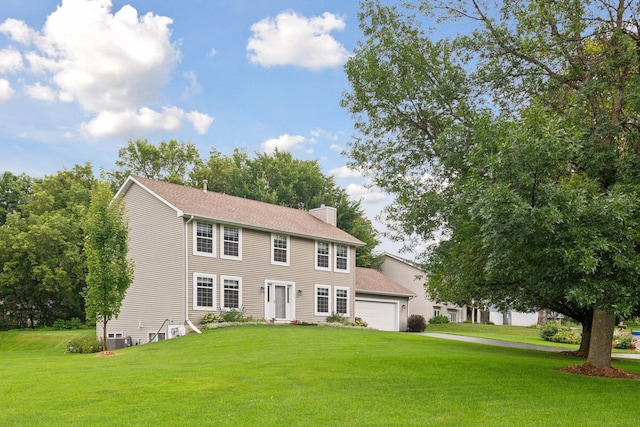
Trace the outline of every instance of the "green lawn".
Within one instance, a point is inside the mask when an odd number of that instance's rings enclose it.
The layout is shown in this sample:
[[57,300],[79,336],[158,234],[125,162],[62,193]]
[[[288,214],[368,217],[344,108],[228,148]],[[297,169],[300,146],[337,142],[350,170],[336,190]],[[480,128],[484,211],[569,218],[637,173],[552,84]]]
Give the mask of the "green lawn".
[[[443,340],[413,334],[354,329],[263,325],[226,328],[118,351],[115,357],[97,358],[92,355],[64,354],[65,343],[74,336],[93,333],[89,331],[61,332],[18,331],[0,332],[0,394],[6,398],[0,414],[0,425],[151,425],[186,426],[206,425],[253,426],[530,426],[612,426],[636,425],[638,381],[583,377],[559,372],[555,369],[580,362],[554,353],[504,348]],[[640,361],[614,361],[614,365],[640,374]]]

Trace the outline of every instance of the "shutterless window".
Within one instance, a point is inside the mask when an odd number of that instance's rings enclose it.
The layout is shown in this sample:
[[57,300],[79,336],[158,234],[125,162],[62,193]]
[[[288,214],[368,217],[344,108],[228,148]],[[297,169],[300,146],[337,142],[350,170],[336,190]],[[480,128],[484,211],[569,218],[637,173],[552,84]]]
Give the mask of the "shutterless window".
[[236,278],[222,278],[223,293],[222,302],[223,303],[222,308],[231,309],[240,309],[240,280]]
[[449,312],[450,321],[453,323],[456,323],[456,312]]
[[211,277],[197,277],[196,282],[196,305],[199,307],[205,307],[214,308],[214,279]]
[[330,311],[329,305],[330,297],[330,291],[329,287],[321,286],[316,286],[316,315],[328,315]]
[[213,224],[197,222],[196,225],[196,251],[202,253],[213,254],[214,240],[214,235]]
[[334,288],[335,296],[335,308],[337,313],[348,315],[348,289],[340,288]]
[[319,268],[329,268],[329,244],[325,242],[316,242],[316,266]]
[[287,236],[279,235],[273,235],[272,240],[273,248],[272,246],[273,260],[274,263],[288,263],[288,241]]
[[229,257],[240,257],[240,230],[239,228],[223,226],[223,255]]
[[348,270],[348,247],[343,245],[336,245],[336,269],[346,271]]

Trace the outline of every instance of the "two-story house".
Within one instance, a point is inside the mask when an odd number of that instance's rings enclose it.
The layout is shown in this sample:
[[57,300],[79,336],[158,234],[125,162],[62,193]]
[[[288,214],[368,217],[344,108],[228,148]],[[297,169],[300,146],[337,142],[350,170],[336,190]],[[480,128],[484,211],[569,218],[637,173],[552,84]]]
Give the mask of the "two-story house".
[[129,225],[129,257],[135,262],[134,279],[126,294],[119,317],[108,323],[108,337],[113,338],[130,337],[133,345],[195,331],[205,313],[234,309],[243,310],[245,315],[275,322],[319,322],[335,312],[354,320],[355,276],[355,250],[363,242],[336,227],[336,209],[325,206],[307,211],[294,209],[179,185],[138,177],[130,176],[115,196],[124,201]]

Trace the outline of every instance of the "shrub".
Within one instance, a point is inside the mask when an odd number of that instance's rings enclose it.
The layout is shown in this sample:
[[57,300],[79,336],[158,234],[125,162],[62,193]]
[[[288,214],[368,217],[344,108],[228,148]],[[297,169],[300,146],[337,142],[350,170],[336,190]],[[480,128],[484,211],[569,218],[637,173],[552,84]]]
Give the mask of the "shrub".
[[204,324],[215,323],[223,323],[224,319],[219,315],[215,313],[208,313],[202,316],[201,322],[204,326]]
[[630,349],[634,346],[633,341],[633,337],[628,334],[624,334],[617,337],[614,337],[613,346],[618,349]]
[[547,321],[541,326],[540,331],[540,336],[543,340],[548,341],[552,341],[552,339],[558,332],[560,328],[559,324],[554,321]]
[[409,316],[407,326],[409,332],[423,332],[426,328],[426,321],[423,315],[414,314]]
[[102,351],[103,347],[102,342],[98,340],[94,337],[90,338],[85,338],[75,339],[71,341],[67,344],[67,353],[79,353],[83,354],[92,353],[97,353]]
[[69,325],[68,322],[62,319],[56,319],[53,323],[52,327],[53,327],[54,330],[58,330],[69,329]]
[[80,329],[82,325],[82,323],[80,319],[76,317],[72,318],[71,318],[69,322],[69,327],[72,329]]
[[429,319],[429,324],[443,324],[450,323],[450,319],[446,316],[442,315],[438,315]]
[[223,311],[220,315],[223,320],[223,322],[227,322],[231,323],[240,322],[244,319],[244,315],[243,311],[234,309],[232,309],[228,311]]
[[339,323],[345,325],[349,323],[348,319],[345,319],[341,313],[333,313],[333,314],[327,317],[326,320],[327,323]]
[[553,335],[549,341],[559,343],[576,344],[580,344],[581,340],[581,334],[579,331],[568,328],[562,328],[554,335]]
[[368,327],[368,323],[366,321],[359,317],[355,317],[354,320],[354,326],[363,327]]

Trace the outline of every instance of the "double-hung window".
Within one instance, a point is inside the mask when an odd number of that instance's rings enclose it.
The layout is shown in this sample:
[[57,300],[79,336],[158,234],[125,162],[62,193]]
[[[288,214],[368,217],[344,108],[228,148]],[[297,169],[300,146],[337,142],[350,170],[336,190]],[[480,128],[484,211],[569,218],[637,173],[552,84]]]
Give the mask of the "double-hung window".
[[315,315],[322,316],[329,316],[331,307],[330,306],[330,286],[320,285],[315,285]]
[[193,309],[200,310],[207,310],[212,311],[216,310],[216,276],[214,275],[199,273],[193,273]]
[[335,245],[335,270],[341,272],[349,272],[349,250],[348,246],[342,245]]
[[237,259],[242,259],[241,238],[241,229],[236,227],[222,226],[222,251],[221,256],[222,258]]
[[289,242],[290,244],[289,236],[278,234],[272,234],[271,239],[271,264],[282,265],[289,265]]
[[241,278],[235,277],[221,276],[221,294],[222,292],[221,301],[221,309],[231,310],[232,309],[240,309],[242,306],[242,291]]
[[324,242],[316,241],[316,264],[315,266],[317,270],[331,270],[330,261],[330,243]]
[[210,223],[196,221],[194,225],[194,254],[215,257],[215,225]]
[[334,297],[335,313],[341,314],[345,316],[349,316],[349,288],[336,286],[334,289]]

